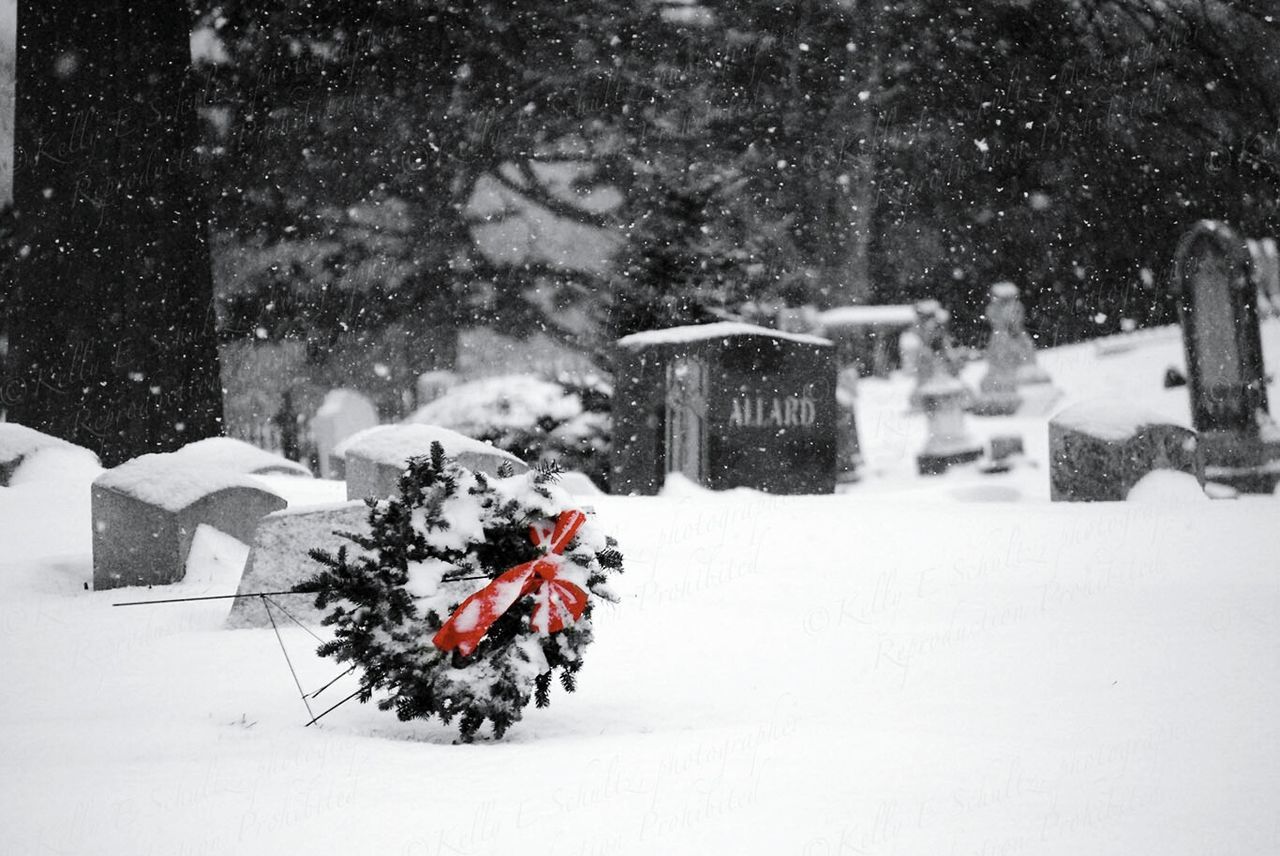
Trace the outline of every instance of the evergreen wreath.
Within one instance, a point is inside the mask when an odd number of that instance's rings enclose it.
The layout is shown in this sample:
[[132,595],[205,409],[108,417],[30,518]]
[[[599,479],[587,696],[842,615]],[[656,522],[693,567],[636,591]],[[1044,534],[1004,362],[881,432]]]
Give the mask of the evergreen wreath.
[[[573,692],[584,649],[592,639],[592,597],[579,618],[556,632],[538,632],[534,627],[535,597],[525,594],[496,619],[470,654],[437,648],[432,639],[464,600],[515,566],[543,557],[529,530],[575,508],[569,495],[555,483],[558,471],[552,464],[514,476],[506,463],[494,476],[470,470],[447,457],[439,443],[432,444],[429,456],[411,459],[398,484],[400,497],[370,501],[370,534],[340,533],[362,549],[353,559],[344,545],[335,555],[317,549],[309,554],[326,568],[297,586],[296,591],[315,592],[317,608],[332,607],[322,622],[334,629],[334,639],[319,646],[318,654],[355,665],[363,672],[357,698],[364,704],[379,690],[379,709],[394,710],[401,720],[438,718],[446,724],[458,716],[461,741],[470,742],[487,719],[498,739],[520,718],[532,698],[539,708],[548,705],[554,672],[567,692]],[[622,570],[622,557],[613,541],[588,516],[564,549],[556,576],[601,599],[617,603],[606,577]]]

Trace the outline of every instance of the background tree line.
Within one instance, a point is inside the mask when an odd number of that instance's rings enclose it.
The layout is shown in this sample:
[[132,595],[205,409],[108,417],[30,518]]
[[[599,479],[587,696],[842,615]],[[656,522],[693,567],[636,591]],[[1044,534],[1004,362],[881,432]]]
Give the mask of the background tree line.
[[[705,0],[701,2],[352,0],[328,4],[290,0],[169,1],[140,16],[121,3],[24,12],[19,79],[17,222],[16,300],[7,301],[13,354],[56,351],[126,305],[164,310],[129,317],[182,334],[142,336],[141,362],[212,366],[200,271],[206,214],[221,340],[303,341],[309,362],[329,367],[376,346],[415,372],[454,364],[458,329],[483,324],[510,334],[545,333],[606,360],[611,340],[638,329],[756,313],[762,304],[894,302],[934,296],[951,308],[961,337],[980,339],[986,287],[1003,278],[1023,286],[1030,326],[1046,345],[1115,330],[1123,317],[1145,324],[1173,319],[1163,280],[1177,235],[1198,217],[1228,218],[1249,235],[1276,234],[1280,157],[1280,21],[1268,3],[1203,0],[983,0],[963,6],[934,0]],[[72,166],[38,158],[43,140],[81,137],[73,112],[138,113],[135,124],[165,144],[124,145],[110,132],[113,151]],[[150,374],[104,351],[93,358],[115,373],[103,401],[153,394],[128,378]],[[157,168],[197,149],[199,192]],[[155,173],[141,192],[110,196],[123,172]],[[119,292],[117,269],[138,269],[138,298]],[[96,238],[104,228],[129,235],[108,258]],[[193,74],[182,70],[188,32],[198,60]],[[71,317],[80,333],[52,330],[48,319]],[[130,27],[156,44],[130,48]]]

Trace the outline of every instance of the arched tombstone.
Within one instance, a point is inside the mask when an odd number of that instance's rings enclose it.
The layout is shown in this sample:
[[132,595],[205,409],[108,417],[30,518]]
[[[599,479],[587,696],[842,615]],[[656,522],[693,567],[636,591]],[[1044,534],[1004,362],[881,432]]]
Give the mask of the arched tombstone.
[[142,455],[105,472],[94,480],[91,489],[94,588],[98,590],[133,585],[162,585],[182,580],[194,537],[201,524],[210,526],[248,545],[260,518],[286,507],[286,501],[238,467],[203,459],[200,452],[184,455],[180,452]]
[[613,403],[613,460],[610,484],[618,494],[657,494],[669,473],[680,473],[692,481],[717,491],[742,486],[779,494],[831,493],[835,488],[837,463],[836,367],[832,342],[815,336],[785,332],[737,322],[720,322],[636,333],[618,340]]
[[342,388],[329,391],[311,421],[311,428],[318,455],[320,475],[324,478],[339,479],[345,476],[344,458],[336,452],[338,445],[347,438],[379,424],[378,413],[372,401],[356,390]]
[[1180,241],[1175,255],[1172,288],[1176,296],[1184,343],[1192,420],[1199,435],[1206,479],[1250,492],[1271,492],[1280,478],[1280,432],[1269,414],[1254,281],[1252,277],[1250,253],[1244,241],[1226,224],[1208,220],[1197,223]]

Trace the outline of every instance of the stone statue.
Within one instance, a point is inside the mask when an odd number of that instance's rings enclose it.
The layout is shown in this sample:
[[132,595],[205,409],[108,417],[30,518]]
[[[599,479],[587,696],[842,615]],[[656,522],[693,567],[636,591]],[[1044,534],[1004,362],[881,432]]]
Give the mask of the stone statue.
[[[991,328],[991,336],[985,352],[989,369],[979,385],[979,392],[970,409],[980,415],[1008,415],[1017,412],[1024,402],[1025,388],[1031,385],[1051,383],[1049,376],[1037,363],[1034,344],[1025,329],[1025,311],[1019,299],[1019,289],[1012,282],[998,282],[991,287],[986,316]],[[1051,401],[1058,396],[1055,389],[1051,393],[1035,397]]]
[[915,305],[917,320],[909,335],[903,334],[909,349],[904,354],[904,362],[913,366],[916,378],[916,385],[909,398],[912,410],[921,410],[922,396],[927,389],[941,385],[950,388],[960,387],[966,403],[971,394],[959,379],[959,373],[964,364],[964,357],[956,347],[947,327],[950,315],[936,300],[923,300]]

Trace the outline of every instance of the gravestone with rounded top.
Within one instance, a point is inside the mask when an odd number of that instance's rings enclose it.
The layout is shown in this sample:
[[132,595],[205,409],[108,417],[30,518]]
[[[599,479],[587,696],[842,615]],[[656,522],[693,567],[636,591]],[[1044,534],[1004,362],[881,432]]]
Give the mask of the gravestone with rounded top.
[[1165,469],[1190,474],[1204,484],[1204,474],[1197,452],[1197,435],[1190,428],[1170,423],[1165,417],[1144,411],[1121,399],[1095,399],[1075,404],[1054,415],[1049,422],[1050,496],[1053,501],[1118,501],[1126,499],[1133,486],[1154,470]]
[[71,454],[77,454],[96,461],[96,456],[90,451],[59,438],[16,423],[0,422],[0,486],[6,486],[20,466],[26,461],[47,450],[57,450]]
[[458,375],[452,371],[440,369],[428,371],[419,375],[415,383],[415,407],[421,407],[441,397],[460,382]]
[[1192,419],[1198,433],[1206,478],[1248,492],[1272,492],[1280,478],[1280,431],[1269,413],[1257,308],[1257,289],[1251,274],[1252,259],[1244,241],[1229,227],[1217,221],[1201,221],[1185,234],[1177,247],[1172,283],[1182,327]]
[[748,487],[779,494],[828,493],[835,490],[837,460],[836,365],[831,341],[806,334],[793,334],[736,322],[720,322],[637,333],[618,341],[613,408],[613,455],[611,485],[616,492],[651,495],[660,491],[669,473],[679,473],[698,484],[714,489]]
[[396,494],[400,477],[407,467],[409,458],[430,455],[432,442],[440,442],[446,454],[470,469],[494,475],[506,464],[514,474],[527,471],[529,466],[518,457],[491,445],[441,427],[422,424],[381,425],[361,432],[342,442],[336,451],[345,458],[347,499],[382,498]]
[[285,506],[284,500],[247,474],[228,467],[203,464],[195,460],[199,455],[183,457],[180,453],[142,455],[101,474],[91,487],[94,589],[174,583],[183,577],[192,540],[202,523],[248,543],[260,518]]
[[190,466],[214,468],[236,473],[260,475],[286,475],[313,478],[312,474],[306,466],[240,440],[227,437],[210,437],[186,445],[170,453],[171,459]]
[[329,391],[311,421],[311,429],[316,449],[321,478],[340,479],[344,477],[344,459],[334,451],[340,443],[352,435],[380,424],[375,405],[368,397],[353,389],[341,388]]

